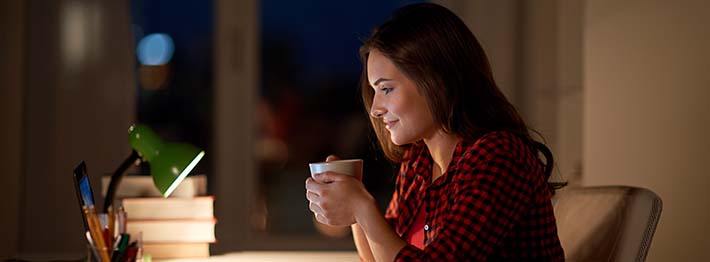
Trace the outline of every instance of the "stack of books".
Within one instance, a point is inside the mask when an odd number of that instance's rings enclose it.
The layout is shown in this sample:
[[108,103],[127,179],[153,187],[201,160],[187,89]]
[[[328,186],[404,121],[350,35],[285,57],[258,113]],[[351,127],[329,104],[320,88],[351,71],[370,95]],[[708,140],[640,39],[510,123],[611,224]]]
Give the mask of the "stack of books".
[[[169,198],[163,198],[153,184],[152,178],[148,176],[127,176],[123,178],[117,190],[117,200],[127,213],[126,232],[132,235],[142,231],[143,249],[143,254],[149,254],[154,258],[171,258],[204,257],[209,256],[209,244],[216,242],[215,236],[214,197],[206,195],[206,177],[201,175],[187,177]],[[106,178],[102,180],[102,188],[106,188],[110,179]]]

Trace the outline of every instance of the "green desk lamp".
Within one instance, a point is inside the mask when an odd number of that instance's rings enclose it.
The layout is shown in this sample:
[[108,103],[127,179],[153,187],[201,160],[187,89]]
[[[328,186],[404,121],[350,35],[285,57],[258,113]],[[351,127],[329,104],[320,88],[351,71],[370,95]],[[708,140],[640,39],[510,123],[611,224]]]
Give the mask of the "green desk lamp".
[[116,190],[124,173],[130,166],[138,160],[146,161],[150,163],[150,171],[155,185],[161,193],[163,197],[168,197],[192,170],[202,158],[205,152],[189,144],[179,143],[172,143],[166,142],[154,133],[149,127],[139,124],[134,124],[129,129],[129,141],[133,150],[129,157],[121,164],[111,177],[103,208],[104,213],[107,213],[114,199]]

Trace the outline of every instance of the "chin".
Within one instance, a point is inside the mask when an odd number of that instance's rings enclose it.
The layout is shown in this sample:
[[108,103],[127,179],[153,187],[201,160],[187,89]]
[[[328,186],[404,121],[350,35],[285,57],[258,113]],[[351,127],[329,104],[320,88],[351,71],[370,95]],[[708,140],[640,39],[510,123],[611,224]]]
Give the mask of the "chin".
[[396,146],[401,146],[405,144],[406,143],[399,143],[396,141],[395,140],[391,140],[393,144],[398,145]]
[[414,141],[411,141],[407,139],[402,139],[397,137],[391,136],[390,139],[392,143],[398,146],[400,146],[412,143]]

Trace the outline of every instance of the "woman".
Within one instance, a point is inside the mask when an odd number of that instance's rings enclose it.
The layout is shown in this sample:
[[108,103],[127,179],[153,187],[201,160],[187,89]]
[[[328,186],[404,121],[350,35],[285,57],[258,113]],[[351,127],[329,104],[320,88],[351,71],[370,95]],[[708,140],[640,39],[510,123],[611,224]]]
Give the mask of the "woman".
[[[556,224],[550,199],[552,190],[547,181],[552,169],[553,160],[548,148],[533,139],[520,116],[496,86],[486,57],[476,38],[460,19],[446,8],[430,3],[409,5],[396,11],[390,19],[376,29],[360,50],[364,66],[361,84],[363,100],[384,153],[390,160],[401,163],[393,197],[384,217],[379,211],[373,198],[358,180],[349,176],[330,172],[316,175],[306,181],[306,196],[310,203],[309,207],[319,222],[331,225],[352,225],[355,241],[361,258],[366,261],[551,261],[564,261],[564,256],[557,234]],[[547,166],[538,157],[538,151],[545,156]]]

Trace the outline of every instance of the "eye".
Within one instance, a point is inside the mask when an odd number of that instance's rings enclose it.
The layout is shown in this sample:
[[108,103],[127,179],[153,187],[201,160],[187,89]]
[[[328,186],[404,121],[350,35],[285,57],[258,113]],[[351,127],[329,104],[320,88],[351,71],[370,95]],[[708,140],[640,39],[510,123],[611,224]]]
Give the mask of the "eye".
[[380,91],[384,93],[385,94],[389,94],[392,90],[394,88],[388,87],[383,87],[379,89],[381,90]]

